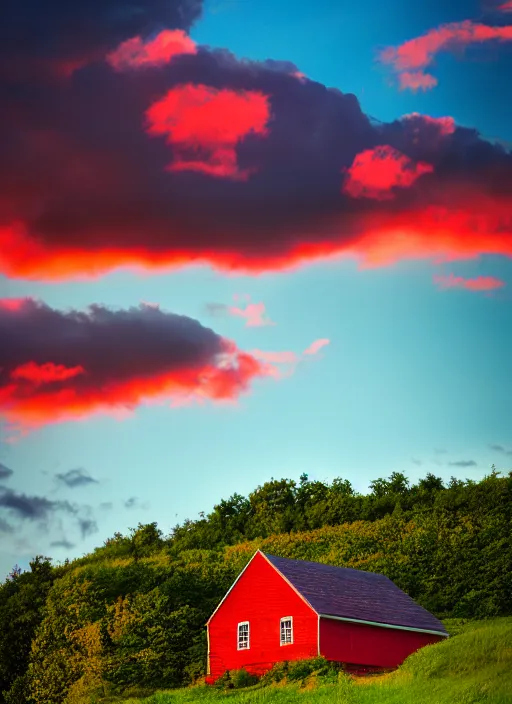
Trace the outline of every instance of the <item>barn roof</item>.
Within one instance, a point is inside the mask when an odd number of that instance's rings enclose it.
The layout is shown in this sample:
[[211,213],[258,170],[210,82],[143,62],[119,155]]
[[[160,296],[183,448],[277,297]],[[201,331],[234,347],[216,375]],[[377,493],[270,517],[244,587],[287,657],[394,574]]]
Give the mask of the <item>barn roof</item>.
[[371,572],[299,560],[278,557],[263,553],[266,558],[311,606],[319,614],[335,617],[437,632],[447,635],[446,630],[441,622],[400,589],[386,576]]

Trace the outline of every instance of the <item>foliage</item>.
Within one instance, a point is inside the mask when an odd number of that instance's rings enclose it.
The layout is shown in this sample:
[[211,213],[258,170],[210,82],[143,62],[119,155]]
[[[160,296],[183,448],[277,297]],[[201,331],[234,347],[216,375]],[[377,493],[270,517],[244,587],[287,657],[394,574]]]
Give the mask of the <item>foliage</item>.
[[[9,701],[13,704],[22,698],[26,683],[25,677],[32,642],[35,632],[43,617],[43,609],[48,592],[53,582],[60,575],[57,570],[52,569],[51,560],[38,554],[30,563],[30,571],[22,572],[16,566],[0,589],[0,691],[5,701]],[[9,699],[5,699],[11,689]]]
[[199,687],[157,693],[144,700],[131,700],[124,704],[189,704],[199,702],[206,704],[218,704],[223,701],[229,704],[416,704],[427,701],[432,704],[510,704],[512,688],[512,618],[459,625],[460,634],[443,642],[424,648],[409,657],[398,671],[382,676],[355,678],[339,675],[335,681],[319,676],[314,687],[296,683],[280,683],[246,691],[218,691],[213,688]]
[[294,661],[287,661],[276,663],[271,670],[264,675],[260,680],[264,684],[278,683],[283,681],[290,682],[304,682],[313,675],[321,677],[325,680],[332,679],[336,680],[341,668],[335,664],[329,662],[324,658],[320,656],[313,658]]
[[[400,472],[372,482],[369,495],[356,494],[348,481],[340,478],[328,484],[301,476],[300,481],[272,480],[245,497],[236,494],[218,504],[210,514],[177,527],[165,538],[155,523],[139,525],[126,536],[117,533],[89,555],[57,568],[46,558],[36,557],[27,573],[15,569],[0,588],[0,702],[7,704],[88,704],[92,697],[103,699],[140,687],[147,691],[186,685],[199,680],[205,671],[206,643],[204,624],[243,567],[258,548],[273,554],[384,573],[437,617],[451,618],[455,633],[470,618],[489,618],[512,613],[512,547],[509,527],[512,521],[512,473],[503,478],[494,470],[480,482],[453,480],[447,485],[431,474],[412,486]],[[316,676],[305,672],[306,662],[276,666],[270,679],[313,683]],[[337,680],[337,672],[327,673],[316,663],[319,678]],[[236,674],[242,684],[246,675]]]
[[250,687],[258,683],[259,679],[256,675],[250,673],[244,668],[237,670],[226,671],[221,677],[217,679],[214,685],[215,689],[221,690],[240,689]]

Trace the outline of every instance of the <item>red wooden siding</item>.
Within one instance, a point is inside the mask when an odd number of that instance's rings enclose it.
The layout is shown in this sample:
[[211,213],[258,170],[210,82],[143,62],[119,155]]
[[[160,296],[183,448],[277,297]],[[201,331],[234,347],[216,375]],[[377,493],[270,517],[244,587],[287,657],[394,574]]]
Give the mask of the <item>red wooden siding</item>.
[[[318,616],[259,552],[254,558],[209,623],[210,661],[210,673],[212,680],[227,671],[244,667],[252,673],[260,674],[271,668],[275,662],[313,657],[318,654]],[[237,651],[237,624],[244,621],[250,621],[250,649]],[[293,644],[280,645],[280,618],[293,616]]]
[[392,629],[330,619],[320,618],[320,653],[329,660],[357,664],[390,668],[398,666],[409,655],[423,646],[443,640],[442,636],[418,632]]

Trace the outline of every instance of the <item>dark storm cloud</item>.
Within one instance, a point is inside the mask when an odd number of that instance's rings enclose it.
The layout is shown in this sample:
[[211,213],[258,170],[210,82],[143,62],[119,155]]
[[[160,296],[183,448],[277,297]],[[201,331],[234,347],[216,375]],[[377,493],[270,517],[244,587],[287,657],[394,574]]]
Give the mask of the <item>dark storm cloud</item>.
[[30,71],[31,77],[35,68],[41,74],[45,68],[59,67],[51,61],[63,62],[64,74],[67,67],[86,61],[101,59],[105,53],[122,41],[138,34],[147,35],[164,27],[188,29],[201,13],[203,0],[3,0],[0,10],[0,69],[4,75]]
[[[46,82],[8,75],[0,87],[4,115],[0,143],[0,242],[3,272],[11,276],[53,278],[102,272],[121,265],[176,265],[204,260],[220,268],[256,271],[282,268],[316,257],[348,252],[381,264],[403,257],[491,253],[512,255],[512,155],[501,146],[482,140],[475,130],[455,126],[452,119],[413,115],[386,125],[364,115],[356,97],[297,76],[292,63],[239,61],[227,51],[203,49],[176,56],[166,65],[118,71],[100,58],[78,68],[65,79]],[[55,31],[53,21],[63,2],[50,3],[49,15],[38,23],[39,10],[25,24],[18,0],[9,0],[4,54],[14,56],[14,37],[19,35],[18,51],[29,58],[55,45],[57,53],[72,62],[93,47],[96,53],[138,32],[144,41],[155,26],[187,27],[200,10],[195,2],[67,3]],[[397,230],[410,232],[411,237],[392,237]]]
[[[194,319],[162,311],[157,307],[145,304],[125,310],[112,310],[100,305],[93,305],[85,312],[72,310],[61,312],[33,299],[0,299],[0,339],[9,341],[0,347],[0,409],[9,420],[31,427],[58,420],[76,419],[98,411],[114,413],[134,408],[145,400],[178,394],[200,394],[203,399],[232,399],[247,389],[252,377],[268,375],[266,366]],[[72,487],[91,483],[91,478],[80,469],[58,475],[59,480]]]
[[99,482],[92,477],[81,468],[74,469],[71,469],[64,473],[57,473],[56,478],[70,488],[74,488],[91,484],[96,484]]
[[41,496],[30,496],[23,493],[19,493],[5,487],[0,487],[0,507],[10,511],[12,515],[25,520],[47,520],[55,511],[64,511],[70,513],[75,513],[76,509],[68,502],[64,501],[53,501]]
[[13,474],[13,470],[0,463],[0,480],[4,480],[9,478]]
[[448,464],[451,466],[460,467],[464,468],[465,467],[472,467],[477,466],[477,462],[473,460],[461,460],[459,461],[449,462]]

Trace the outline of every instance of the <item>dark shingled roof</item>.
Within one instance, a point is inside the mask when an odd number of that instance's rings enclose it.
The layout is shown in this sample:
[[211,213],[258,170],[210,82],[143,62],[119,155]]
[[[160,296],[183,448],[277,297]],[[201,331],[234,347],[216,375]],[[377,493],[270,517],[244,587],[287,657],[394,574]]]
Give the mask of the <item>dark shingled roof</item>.
[[277,557],[263,553],[269,561],[311,605],[317,613],[340,617],[419,629],[432,630],[445,634],[446,630],[440,621],[417,603],[384,575],[348,568],[339,567],[313,562]]

